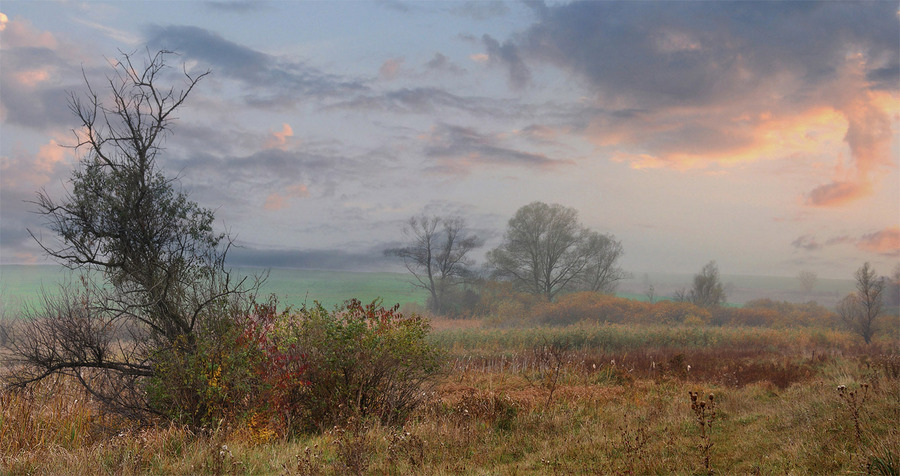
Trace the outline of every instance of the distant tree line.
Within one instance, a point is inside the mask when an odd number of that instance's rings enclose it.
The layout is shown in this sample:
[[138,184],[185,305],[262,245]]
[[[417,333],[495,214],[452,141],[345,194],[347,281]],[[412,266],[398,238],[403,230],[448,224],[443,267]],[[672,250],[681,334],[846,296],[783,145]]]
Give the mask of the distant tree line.
[[470,256],[472,251],[483,245],[483,241],[467,230],[465,221],[462,217],[416,216],[409,219],[403,229],[405,240],[404,246],[385,250],[386,255],[400,258],[412,276],[412,284],[429,292],[427,307],[432,313],[453,315],[463,310],[471,310],[477,303],[476,285],[490,279],[509,282],[516,291],[527,292],[550,302],[563,293],[586,290],[610,294],[615,292],[618,282],[629,275],[618,265],[623,252],[622,244],[613,236],[590,230],[579,222],[577,209],[556,204],[534,202],[519,209],[509,221],[502,243],[487,253],[486,273],[479,275]]

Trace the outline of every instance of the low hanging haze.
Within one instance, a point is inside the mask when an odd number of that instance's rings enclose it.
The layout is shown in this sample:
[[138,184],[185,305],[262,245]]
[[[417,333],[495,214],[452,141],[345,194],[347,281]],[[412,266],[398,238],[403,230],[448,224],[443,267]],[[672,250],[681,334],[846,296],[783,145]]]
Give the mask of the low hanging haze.
[[148,50],[172,49],[173,72],[211,70],[181,109],[158,162],[201,205],[216,210],[217,222],[242,246],[231,253],[232,264],[362,270],[391,269],[381,250],[400,244],[403,224],[415,214],[465,217],[471,230],[488,241],[481,253],[500,243],[508,219],[522,206],[538,200],[576,208],[585,226],[614,235],[624,246],[623,268],[632,272],[694,273],[712,259],[724,274],[796,276],[802,269],[847,280],[864,261],[886,275],[900,262],[900,19],[897,2],[470,2],[128,1],[4,1],[0,6],[0,263],[48,263],[26,230],[47,234],[29,202],[40,188],[59,198],[82,151],[67,149],[79,124],[67,108],[67,92],[84,92],[84,76],[99,89],[121,50],[144,60]]

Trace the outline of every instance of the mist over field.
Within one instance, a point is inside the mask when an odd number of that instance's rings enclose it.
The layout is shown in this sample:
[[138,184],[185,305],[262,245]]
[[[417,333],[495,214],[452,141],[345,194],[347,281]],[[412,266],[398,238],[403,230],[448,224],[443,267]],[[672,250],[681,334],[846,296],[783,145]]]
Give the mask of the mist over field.
[[[428,292],[412,286],[408,273],[399,271],[387,272],[366,272],[240,267],[232,270],[237,275],[252,275],[268,273],[268,278],[259,291],[260,298],[265,299],[274,293],[282,306],[302,307],[317,301],[330,308],[342,303],[353,296],[366,302],[381,297],[386,305],[414,303],[424,309]],[[842,297],[853,290],[854,284],[850,279],[839,280],[821,279],[812,293],[804,292],[796,278],[739,276],[723,275],[729,303],[739,305],[751,300],[763,298],[800,303],[812,300],[830,308]],[[23,306],[38,304],[42,290],[55,293],[60,285],[77,283],[77,275],[61,267],[51,265],[41,266],[0,265],[0,309],[5,317],[14,318]],[[691,275],[645,273],[622,281],[618,288],[618,295],[646,301],[648,284],[654,284],[657,300],[671,299],[678,289],[688,287],[692,279]]]

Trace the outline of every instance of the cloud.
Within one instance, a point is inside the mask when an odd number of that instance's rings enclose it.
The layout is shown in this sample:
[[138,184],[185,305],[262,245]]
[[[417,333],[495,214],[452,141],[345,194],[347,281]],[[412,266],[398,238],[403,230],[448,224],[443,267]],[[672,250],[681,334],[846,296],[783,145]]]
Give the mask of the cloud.
[[294,135],[293,130],[289,124],[283,123],[280,131],[273,132],[266,141],[265,148],[269,149],[276,148],[283,149],[287,146],[289,141]]
[[900,227],[890,227],[873,233],[864,235],[857,241],[856,246],[863,251],[889,256],[900,256]]
[[286,268],[359,271],[383,270],[394,266],[393,260],[384,256],[382,250],[388,248],[388,243],[380,247],[372,247],[371,249],[355,252],[337,249],[296,250],[276,249],[268,249],[245,247],[235,247],[229,252],[228,261],[229,266],[239,266],[273,268]]
[[842,147],[850,152],[849,173],[806,194],[809,206],[841,206],[875,190],[878,172],[897,163],[889,148],[894,132],[891,118],[897,116],[898,88],[895,71],[900,71],[900,32],[895,5],[887,3],[868,4],[781,2],[735,4],[708,2],[575,2],[532,6],[538,21],[503,43],[486,35],[483,39],[492,62],[499,61],[509,66],[511,81],[521,87],[528,77],[526,64],[550,63],[569,73],[588,90],[582,111],[573,120],[574,130],[637,168],[660,167],[683,169],[770,159],[784,159],[800,155],[817,157],[818,162],[834,160]]
[[723,110],[709,110],[705,115],[702,108],[685,108],[650,110],[609,111],[595,110],[583,130],[587,138],[600,147],[616,148],[615,159],[629,162],[634,169],[665,167],[679,169],[702,168],[711,164],[732,165],[761,160],[771,160],[800,155],[817,155],[821,149],[838,149],[845,134],[847,121],[840,112],[828,107],[812,108],[796,113],[763,111],[752,113],[730,109],[726,106]]
[[75,21],[101,32],[111,38],[122,43],[129,45],[129,47],[134,47],[140,45],[140,36],[131,31],[115,28],[108,25],[96,22],[90,21],[84,18],[78,18]]
[[872,194],[872,186],[868,183],[863,183],[852,181],[836,181],[819,186],[807,194],[806,199],[806,204],[819,207],[834,207],[846,205],[860,198]]
[[227,204],[223,209],[223,214],[236,218],[258,212],[260,208],[275,211],[297,204],[296,199],[310,197],[316,200],[331,200],[344,189],[359,190],[359,183],[370,183],[383,175],[388,168],[377,151],[366,149],[358,155],[339,154],[332,145],[309,142],[296,147],[261,149],[248,154],[211,153],[195,148],[180,151],[178,156],[169,156],[161,165],[167,170],[177,170],[183,184],[199,202],[214,208]]
[[519,53],[518,46],[509,40],[501,44],[495,39],[489,35],[485,34],[482,38],[482,42],[486,49],[489,63],[503,66],[507,68],[508,72],[510,85],[515,89],[522,89],[531,83],[531,72],[522,59]]
[[555,144],[562,132],[560,129],[540,124],[532,124],[516,132],[530,140],[532,142],[538,144]]
[[232,42],[213,32],[195,26],[154,26],[147,29],[148,43],[152,48],[165,48],[184,54],[187,59],[192,59],[209,66],[215,73],[241,82],[246,89],[245,102],[256,107],[282,108],[287,104],[294,104],[302,98],[311,97],[321,99],[336,97],[341,98],[351,94],[364,92],[369,89],[359,80],[346,79],[340,76],[324,73],[299,61],[276,57]]
[[400,72],[404,59],[402,58],[392,58],[385,61],[379,69],[379,73],[382,78],[387,80],[391,80],[396,78]]
[[289,200],[293,198],[304,198],[310,196],[306,185],[302,184],[298,184],[287,187],[283,192],[274,192],[269,194],[265,201],[263,208],[270,211],[276,211],[287,207]]
[[67,106],[69,97],[67,90],[76,89],[82,77],[82,68],[89,77],[93,74],[92,65],[79,63],[81,56],[72,44],[59,41],[55,35],[35,29],[29,22],[15,18],[5,23],[6,27],[0,31],[0,116],[5,125],[18,125],[40,130],[49,128],[72,127],[72,116]]
[[412,113],[417,114],[430,113],[444,109],[453,109],[478,116],[507,117],[523,114],[524,110],[521,106],[504,101],[488,97],[464,96],[454,94],[442,88],[430,87],[411,87],[384,91],[376,94],[360,94],[348,100],[333,103],[322,108],[324,110],[337,109],[380,110],[406,114]]
[[791,243],[793,247],[807,251],[817,251],[827,247],[842,245],[849,245],[865,252],[887,256],[900,256],[900,227],[893,226],[875,232],[856,237],[847,235],[831,237],[822,244],[813,235],[802,235]]
[[572,165],[572,161],[554,159],[542,154],[521,151],[508,146],[499,135],[482,134],[471,128],[443,124],[434,127],[426,137],[425,155],[439,159],[439,166],[432,170],[442,173],[457,174],[467,173],[471,168],[484,165],[517,166],[531,168],[552,168],[564,165]]
[[425,65],[426,69],[432,71],[446,72],[453,74],[462,74],[466,70],[453,63],[448,57],[441,53],[436,52],[432,58]]
[[463,1],[465,2],[454,3],[449,12],[459,16],[469,18],[478,21],[482,21],[487,20],[505,15],[509,13],[509,9],[506,4],[498,1]]
[[205,1],[204,5],[211,10],[216,11],[229,13],[244,14],[252,13],[266,8],[268,2],[257,0],[230,0],[228,1]]
[[46,144],[38,146],[36,152],[22,149],[17,146],[10,152],[4,145],[4,152],[0,159],[0,239],[1,249],[0,263],[33,263],[36,256],[44,255],[26,230],[36,230],[39,234],[45,217],[35,212],[36,208],[33,204],[36,191],[45,190],[51,197],[60,197],[64,192],[64,183],[74,161],[74,154],[72,149],[59,146],[56,138],[50,138]]
[[845,139],[849,147],[853,159],[852,168],[848,170],[839,162],[832,182],[821,185],[807,194],[807,203],[812,206],[825,207],[841,206],[872,194],[879,172],[894,165],[891,150],[893,135],[890,115],[897,113],[897,100],[885,92],[868,92],[854,97],[841,108],[848,122]]
[[5,188],[26,191],[30,194],[44,186],[54,179],[60,178],[60,174],[69,170],[70,166],[74,161],[74,149],[61,147],[56,139],[50,139],[48,143],[40,146],[37,152],[33,154],[26,151],[17,151],[10,156],[4,157],[0,163],[0,183]]
[[51,32],[37,30],[29,21],[15,18],[11,22],[5,14],[0,19],[2,38],[2,51],[19,48],[40,48],[54,50],[59,47],[59,42],[56,37]]
[[817,250],[822,248],[822,245],[816,241],[815,237],[808,235],[802,235],[793,241],[791,244],[793,247],[810,251]]

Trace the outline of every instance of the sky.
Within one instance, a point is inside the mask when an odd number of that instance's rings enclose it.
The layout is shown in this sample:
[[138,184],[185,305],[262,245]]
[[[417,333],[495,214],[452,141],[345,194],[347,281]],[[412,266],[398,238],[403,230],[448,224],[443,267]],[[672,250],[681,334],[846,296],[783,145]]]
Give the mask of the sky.
[[659,2],[277,1],[55,2],[3,0],[0,13],[0,264],[50,263],[27,231],[48,234],[30,202],[38,189],[60,198],[84,150],[69,149],[79,124],[68,108],[67,95],[85,91],[85,78],[99,88],[123,51],[141,58],[161,48],[179,53],[169,59],[175,73],[210,71],[181,107],[158,163],[199,205],[216,210],[216,225],[236,239],[229,261],[236,265],[385,271],[398,266],[381,252],[402,243],[404,223],[413,215],[461,216],[485,244],[475,257],[500,244],[508,219],[521,207],[536,200],[576,208],[585,227],[615,236],[623,245],[622,267],[633,273],[695,273],[713,259],[723,274],[794,276],[805,269],[824,277],[847,278],[866,261],[886,275],[900,262],[900,20],[896,2]]

